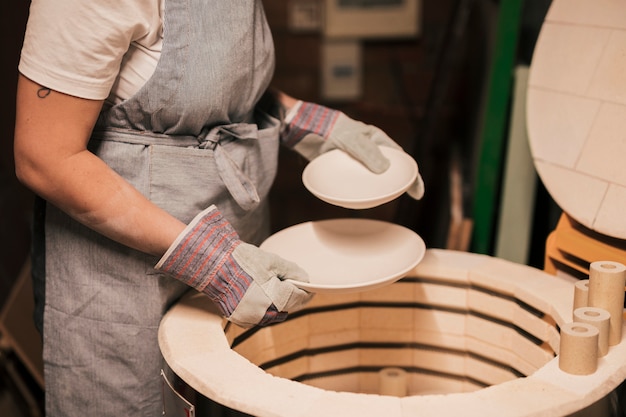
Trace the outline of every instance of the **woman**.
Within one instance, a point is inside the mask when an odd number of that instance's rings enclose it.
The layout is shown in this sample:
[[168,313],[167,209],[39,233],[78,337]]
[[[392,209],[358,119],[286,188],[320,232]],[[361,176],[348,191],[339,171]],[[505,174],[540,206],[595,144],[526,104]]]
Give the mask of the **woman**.
[[[324,107],[300,102],[281,93],[267,93],[274,65],[272,40],[260,0],[112,0],[103,2],[32,0],[19,71],[15,147],[17,177],[46,202],[38,212],[34,241],[34,277],[44,349],[47,416],[161,415],[161,360],[156,333],[163,312],[190,287],[209,295],[227,319],[246,327],[283,321],[288,313],[304,306],[311,296],[283,279],[307,280],[306,272],[294,264],[255,247],[267,234],[267,195],[276,173],[279,139],[310,159],[336,146],[346,149],[374,171],[385,171],[388,163],[374,144],[398,146],[379,130]],[[421,182],[417,183],[411,195],[421,197]]]

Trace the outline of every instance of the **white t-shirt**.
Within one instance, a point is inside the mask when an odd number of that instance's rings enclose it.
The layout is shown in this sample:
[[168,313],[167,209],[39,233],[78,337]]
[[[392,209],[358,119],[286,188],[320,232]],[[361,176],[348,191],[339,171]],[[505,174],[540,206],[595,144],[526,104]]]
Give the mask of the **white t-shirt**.
[[111,103],[116,103],[134,94],[152,74],[160,56],[163,32],[163,0],[32,0],[18,71],[28,78],[47,87],[67,94],[89,99],[107,99]]

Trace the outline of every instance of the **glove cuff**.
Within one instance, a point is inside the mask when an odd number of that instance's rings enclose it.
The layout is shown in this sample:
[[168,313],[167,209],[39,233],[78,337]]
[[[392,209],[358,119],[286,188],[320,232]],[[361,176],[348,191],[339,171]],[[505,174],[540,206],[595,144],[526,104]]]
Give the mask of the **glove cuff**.
[[316,104],[308,102],[299,102],[289,113],[286,119],[286,125],[281,134],[281,142],[288,147],[292,148],[302,140],[306,136],[310,134],[314,134],[324,138],[327,138],[341,112]]
[[284,119],[285,124],[290,124],[300,109],[304,101],[298,100],[296,104],[291,107],[286,113]]
[[225,261],[230,257],[232,252],[241,242],[238,235],[229,222],[224,219],[216,206],[212,205],[194,218],[177,238],[154,268],[169,274],[199,291],[203,291],[222,267]]

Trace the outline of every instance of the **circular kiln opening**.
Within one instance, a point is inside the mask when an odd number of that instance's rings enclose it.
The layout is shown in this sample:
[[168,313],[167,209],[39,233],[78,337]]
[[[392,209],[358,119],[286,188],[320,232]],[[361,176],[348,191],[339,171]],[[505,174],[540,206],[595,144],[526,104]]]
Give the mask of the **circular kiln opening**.
[[423,277],[408,277],[388,287],[356,294],[317,294],[308,308],[291,316],[287,322],[265,328],[246,330],[230,325],[224,330],[234,350],[270,374],[328,390],[359,393],[395,395],[386,386],[400,382],[386,380],[394,374],[384,371],[394,368],[404,371],[398,395],[412,395],[469,392],[529,375],[553,359],[558,346],[558,328],[550,316],[518,299],[511,293],[475,284]]

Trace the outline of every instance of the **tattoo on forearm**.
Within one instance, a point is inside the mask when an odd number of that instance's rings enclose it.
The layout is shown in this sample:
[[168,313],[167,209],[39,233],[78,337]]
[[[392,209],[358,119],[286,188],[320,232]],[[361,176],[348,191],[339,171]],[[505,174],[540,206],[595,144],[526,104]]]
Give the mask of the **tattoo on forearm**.
[[51,92],[50,88],[44,87],[42,87],[38,89],[37,94],[39,98],[44,98],[48,96]]

